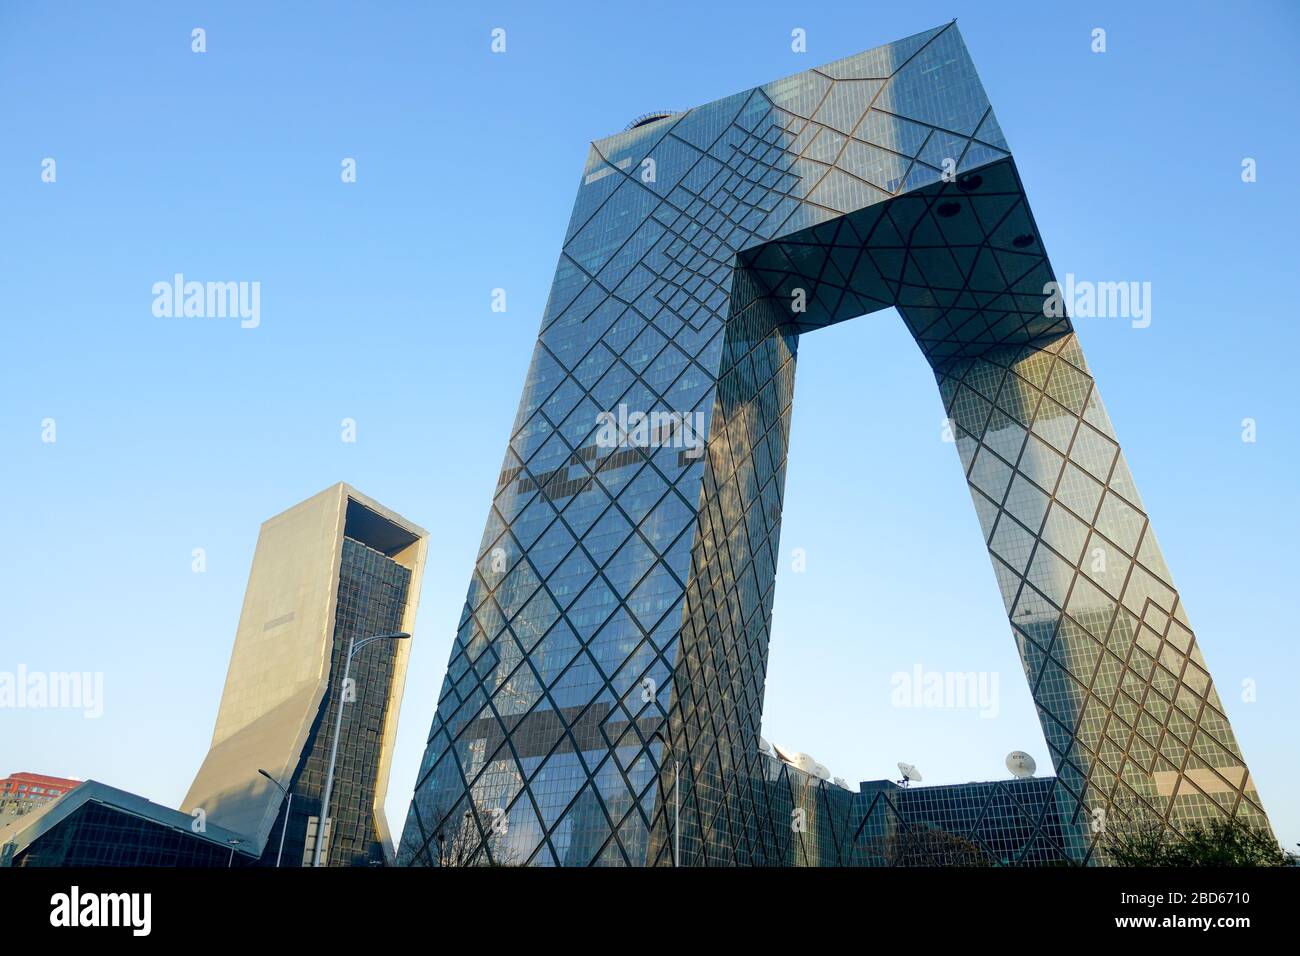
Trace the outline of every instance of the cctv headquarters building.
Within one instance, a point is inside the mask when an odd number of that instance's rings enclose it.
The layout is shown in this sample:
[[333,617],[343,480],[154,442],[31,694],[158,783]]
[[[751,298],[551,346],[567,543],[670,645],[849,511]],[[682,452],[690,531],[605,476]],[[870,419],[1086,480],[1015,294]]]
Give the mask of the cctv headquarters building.
[[[591,145],[503,463],[398,852],[399,863],[437,866],[464,862],[533,865],[873,865],[902,862],[1103,863],[1106,827],[1141,813],[1173,829],[1223,816],[1269,825],[1069,317],[1044,307],[1053,274],[1015,162],[955,22],[683,112],[653,114]],[[760,732],[799,337],[835,323],[882,311],[906,324],[934,374],[1056,773],[1043,778],[951,787],[838,786],[773,757]],[[621,407],[665,424],[599,442],[598,422]],[[678,440],[673,422],[704,421],[703,452]]]

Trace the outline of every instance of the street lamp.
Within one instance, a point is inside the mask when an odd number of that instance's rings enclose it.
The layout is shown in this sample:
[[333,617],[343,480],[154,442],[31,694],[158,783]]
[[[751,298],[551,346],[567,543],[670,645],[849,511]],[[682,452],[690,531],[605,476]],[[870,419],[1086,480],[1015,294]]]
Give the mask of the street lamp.
[[664,744],[665,749],[673,752],[674,762],[673,788],[674,800],[673,849],[673,867],[679,866],[680,852],[680,802],[679,779],[679,762],[675,751],[664,736],[662,732],[657,730],[651,735],[652,739],[657,738]]
[[280,867],[286,831],[292,804],[292,794],[271,775],[265,770],[259,768],[258,773],[265,777],[275,785],[287,799],[285,811],[285,818],[282,828],[282,833],[278,851],[276,867]]
[[228,868],[233,868],[233,859],[235,848],[243,842],[241,839],[230,839],[227,841],[231,848],[230,855],[228,862]]
[[[313,857],[313,867],[321,866],[322,845],[329,814],[330,803],[343,710],[345,702],[343,693],[340,692],[332,743],[330,759],[318,822]],[[354,654],[369,644],[385,639],[408,639],[412,636],[404,631],[367,637],[357,642],[355,636],[350,639],[345,664],[340,691],[346,686],[350,671],[350,664]]]

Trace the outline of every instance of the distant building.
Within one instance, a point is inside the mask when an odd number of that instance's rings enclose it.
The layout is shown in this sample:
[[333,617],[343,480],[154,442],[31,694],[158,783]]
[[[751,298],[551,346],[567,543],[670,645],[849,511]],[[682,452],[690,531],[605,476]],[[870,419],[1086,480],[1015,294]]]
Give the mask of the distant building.
[[217,867],[257,865],[257,848],[242,835],[216,825],[204,825],[186,813],[152,803],[145,798],[92,780],[81,784],[59,800],[45,804],[33,812],[0,826],[0,866],[47,867],[121,866],[126,867]]
[[1061,810],[1069,805],[1058,778],[1050,776],[932,786],[903,786],[887,780],[862,782],[856,793],[809,758],[777,747],[760,747],[760,761],[766,773],[749,798],[760,823],[758,865],[797,866],[1034,866],[1070,864],[1071,828]]
[[79,785],[82,781],[27,772],[18,772],[0,780],[0,824],[13,817],[20,816],[59,797]]
[[[392,861],[393,845],[383,808],[410,646],[407,640],[378,640],[353,656],[327,826],[317,826],[349,641],[413,629],[428,533],[341,482],[265,522],[261,528],[211,746],[179,811],[162,807],[136,795],[91,780],[58,802],[0,829],[0,865],[274,866],[282,851],[284,866],[310,865],[317,829],[324,829],[323,865],[384,865]],[[265,770],[293,794],[291,811],[282,791],[259,772]]]

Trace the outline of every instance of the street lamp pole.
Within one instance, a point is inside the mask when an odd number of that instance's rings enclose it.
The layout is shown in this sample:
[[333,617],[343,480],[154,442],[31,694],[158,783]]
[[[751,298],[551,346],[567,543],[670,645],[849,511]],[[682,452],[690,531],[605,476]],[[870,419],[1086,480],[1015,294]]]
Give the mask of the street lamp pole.
[[258,772],[269,780],[284,794],[287,799],[285,810],[285,818],[282,827],[282,831],[277,858],[276,867],[280,868],[286,831],[291,810],[293,795],[270,774],[265,770],[259,768]]
[[679,761],[675,752],[661,731],[655,731],[652,735],[652,739],[657,738],[664,744],[665,748],[673,752],[674,766],[673,783],[674,805],[673,841],[673,868],[679,867],[680,853],[680,801],[679,778]]
[[320,867],[325,830],[328,819],[343,710],[345,702],[343,692],[350,674],[350,664],[354,654],[369,644],[379,640],[394,639],[408,639],[412,636],[404,631],[367,637],[358,642],[355,637],[350,639],[341,685],[331,748],[331,753],[316,834],[313,856],[313,867]]

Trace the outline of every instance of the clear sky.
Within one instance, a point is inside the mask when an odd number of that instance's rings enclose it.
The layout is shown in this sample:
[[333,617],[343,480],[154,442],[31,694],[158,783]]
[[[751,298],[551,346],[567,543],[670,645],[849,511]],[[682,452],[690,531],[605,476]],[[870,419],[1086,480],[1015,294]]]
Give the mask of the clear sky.
[[[404,816],[588,143],[650,110],[686,108],[957,19],[1014,153],[1057,274],[1153,284],[1149,328],[1121,319],[1079,319],[1078,332],[1256,783],[1284,845],[1300,842],[1300,654],[1297,650],[1296,278],[1298,9],[1293,3],[753,3],[553,4],[6,4],[0,7],[0,488],[6,500],[0,669],[103,672],[103,716],[92,720],[72,710],[0,709],[0,775],[21,769],[102,781],[177,806],[208,746],[260,521],[343,479],[433,532],[387,806],[395,829]],[[940,441],[941,402],[919,351],[892,310],[802,338],[764,723],[768,738],[812,755],[849,781],[892,777],[904,759],[939,783],[1003,778],[1010,749],[1050,764],[954,447]],[[260,281],[260,323],[155,317],[151,287],[179,272],[193,279]],[[989,672],[999,677],[997,709],[893,707],[891,675],[924,670]],[[506,29],[506,53],[490,52],[492,28]],[[340,182],[343,159],[356,159],[357,183]],[[491,311],[492,289],[507,289],[507,312]],[[192,28],[206,29],[206,53],[191,52]],[[793,29],[807,30],[807,53],[791,52]],[[1091,52],[1093,28],[1106,29],[1107,52]],[[1241,181],[1245,157],[1257,160],[1257,182]],[[356,442],[341,441],[342,419],[356,420]],[[193,549],[206,549],[206,572],[192,571]],[[792,549],[805,550],[806,570],[792,571]],[[1242,441],[1244,418],[1255,420],[1256,442]],[[56,181],[42,182],[44,159],[55,159]]]

